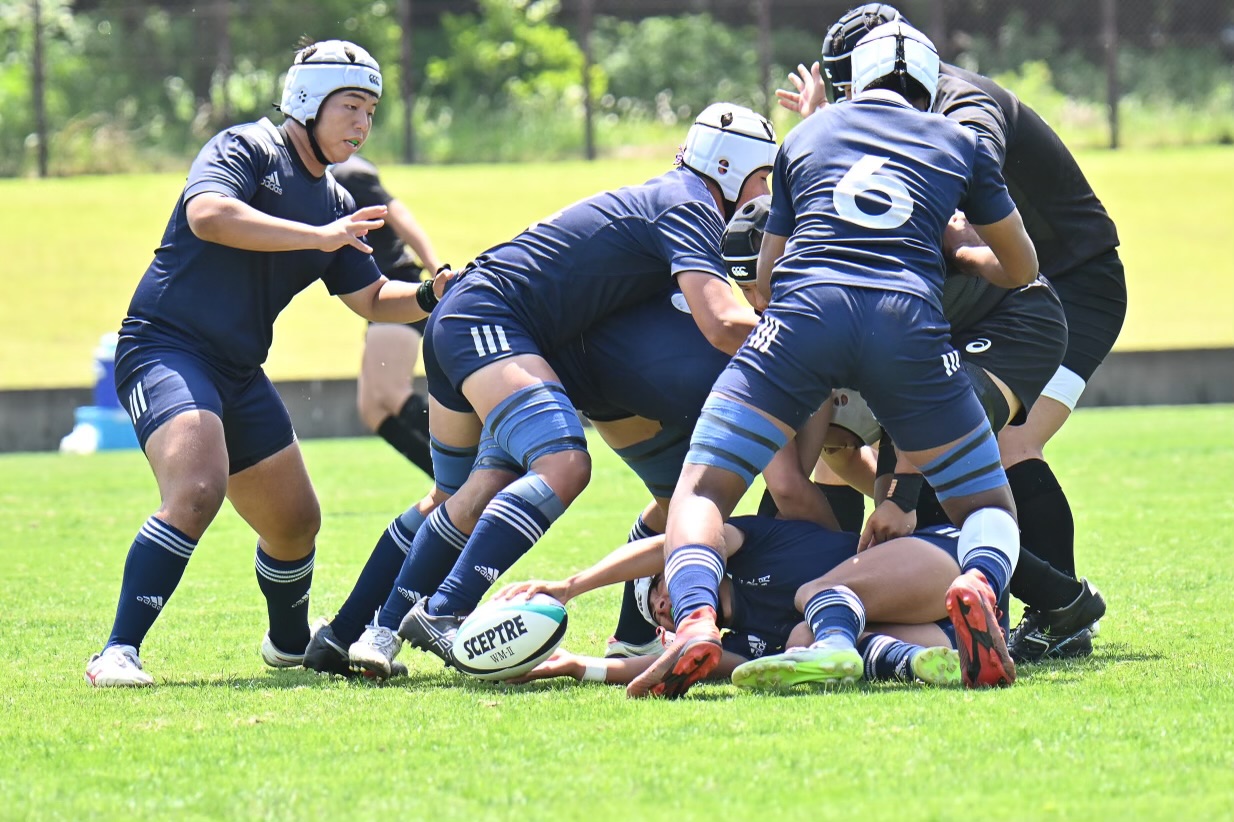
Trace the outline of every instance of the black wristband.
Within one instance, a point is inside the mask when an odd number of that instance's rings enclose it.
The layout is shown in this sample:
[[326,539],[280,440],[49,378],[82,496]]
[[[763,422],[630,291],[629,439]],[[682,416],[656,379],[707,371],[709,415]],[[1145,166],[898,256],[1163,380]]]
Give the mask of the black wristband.
[[922,475],[916,474],[894,473],[888,495],[886,499],[891,501],[906,513],[914,512],[917,507],[924,479]]
[[433,280],[429,279],[422,282],[418,288],[416,294],[416,299],[418,304],[426,313],[430,313],[438,302],[438,298],[433,289]]

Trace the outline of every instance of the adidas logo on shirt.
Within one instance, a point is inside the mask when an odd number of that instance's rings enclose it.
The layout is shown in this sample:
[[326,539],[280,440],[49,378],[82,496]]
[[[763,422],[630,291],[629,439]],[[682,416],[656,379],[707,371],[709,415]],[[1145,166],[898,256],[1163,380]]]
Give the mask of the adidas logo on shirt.
[[147,605],[157,611],[161,611],[165,601],[164,597],[160,596],[140,595],[136,597],[137,601]]
[[494,583],[497,579],[500,573],[496,568],[485,566],[477,566],[472,569],[486,579],[489,583]]
[[283,192],[277,171],[273,171],[261,180],[261,185],[277,195],[281,195]]

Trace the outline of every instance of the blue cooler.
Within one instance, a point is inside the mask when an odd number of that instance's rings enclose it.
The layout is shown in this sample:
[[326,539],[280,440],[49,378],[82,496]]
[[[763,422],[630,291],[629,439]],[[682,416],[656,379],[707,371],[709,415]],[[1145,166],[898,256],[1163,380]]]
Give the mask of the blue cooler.
[[116,392],[115,381],[115,354],[118,337],[117,333],[112,332],[102,336],[94,352],[94,372],[93,403],[95,407],[121,409]]

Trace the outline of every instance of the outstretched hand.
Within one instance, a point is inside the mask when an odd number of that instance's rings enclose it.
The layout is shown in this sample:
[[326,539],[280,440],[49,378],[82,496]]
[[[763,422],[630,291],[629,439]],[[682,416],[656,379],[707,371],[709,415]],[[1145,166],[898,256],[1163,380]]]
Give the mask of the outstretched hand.
[[368,232],[383,227],[388,208],[382,204],[362,208],[350,215],[345,216],[321,228],[322,239],[317,250],[331,252],[349,245],[365,253],[372,253],[373,248],[361,240]]
[[824,85],[819,61],[815,61],[808,70],[804,64],[799,64],[796,71],[788,73],[788,80],[796,90],[776,89],[777,101],[782,107],[799,114],[803,119],[819,109],[827,105]]

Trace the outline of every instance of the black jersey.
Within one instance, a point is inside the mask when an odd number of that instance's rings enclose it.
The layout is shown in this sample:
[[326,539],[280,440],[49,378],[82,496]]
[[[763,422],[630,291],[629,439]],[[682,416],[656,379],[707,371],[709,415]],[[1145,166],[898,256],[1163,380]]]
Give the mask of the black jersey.
[[[375,205],[387,205],[395,198],[383,187],[376,166],[358,155],[354,155],[345,162],[331,166],[330,172],[338,183],[352,195],[358,209]],[[387,274],[395,268],[415,264],[414,254],[388,224],[367,234],[364,241],[373,248],[372,255],[380,270]]]
[[1065,144],[1039,115],[989,78],[943,63],[933,110],[975,129],[1002,162],[1004,179],[1037,251],[1041,273],[1054,280],[1066,275],[1072,268],[1116,247],[1119,242],[1114,224]]

